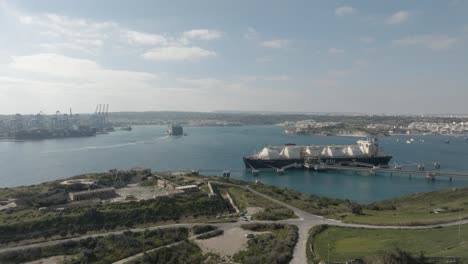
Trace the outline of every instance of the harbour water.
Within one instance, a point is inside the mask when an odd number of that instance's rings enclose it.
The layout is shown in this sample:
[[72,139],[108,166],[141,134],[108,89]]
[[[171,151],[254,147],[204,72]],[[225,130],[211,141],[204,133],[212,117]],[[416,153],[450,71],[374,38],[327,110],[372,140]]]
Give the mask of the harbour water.
[[[156,171],[175,170],[201,170],[202,174],[219,175],[222,170],[229,169],[233,170],[231,177],[252,181],[258,179],[262,182],[292,189],[307,193],[330,197],[345,198],[361,202],[370,202],[407,194],[468,185],[468,179],[455,179],[451,182],[446,178],[429,181],[420,176],[397,175],[377,174],[379,175],[357,174],[349,172],[333,172],[321,173],[302,171],[288,171],[283,175],[278,175],[274,172],[264,172],[255,177],[243,170],[242,156],[251,154],[268,144],[279,145],[286,143],[307,144],[354,144],[358,138],[346,137],[304,136],[283,134],[283,127],[273,126],[209,127],[185,127],[187,136],[173,137],[165,135],[166,126],[134,126],[132,131],[117,131],[107,135],[85,138],[74,138],[19,142],[0,142],[0,187],[8,187],[34,184],[90,172],[106,171],[113,168],[125,169],[135,167],[149,167]],[[455,172],[468,172],[468,144],[462,136],[458,138],[441,136],[412,136],[416,140],[409,145],[405,142],[412,137],[406,136],[396,136],[379,139],[385,152],[394,156],[393,162],[402,163],[439,162],[443,170]],[[451,144],[444,143],[449,137]]]

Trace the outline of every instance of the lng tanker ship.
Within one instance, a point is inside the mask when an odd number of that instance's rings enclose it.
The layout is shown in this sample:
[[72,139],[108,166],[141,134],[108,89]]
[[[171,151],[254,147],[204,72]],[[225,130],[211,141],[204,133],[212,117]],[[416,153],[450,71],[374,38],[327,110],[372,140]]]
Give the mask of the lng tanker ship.
[[321,146],[317,145],[303,146],[299,146],[292,144],[287,144],[283,146],[268,146],[262,149],[260,152],[250,156],[242,157],[247,169],[278,169],[292,167],[302,167],[306,164],[320,164],[324,163],[330,165],[353,166],[367,165],[382,166],[387,166],[392,157],[384,154],[383,150],[379,145],[377,139],[358,140],[356,145],[339,145]]

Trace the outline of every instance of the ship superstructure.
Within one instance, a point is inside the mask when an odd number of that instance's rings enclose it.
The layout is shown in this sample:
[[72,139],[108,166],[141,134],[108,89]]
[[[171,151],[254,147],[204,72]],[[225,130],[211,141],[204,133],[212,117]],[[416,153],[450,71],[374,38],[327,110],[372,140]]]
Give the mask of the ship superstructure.
[[300,146],[289,144],[282,146],[268,146],[264,148],[259,152],[251,156],[243,157],[246,168],[251,169],[262,169],[292,167],[302,167],[306,164],[321,164],[323,163],[331,165],[335,164],[345,166],[359,166],[362,164],[380,166],[384,166],[388,164],[392,157],[384,154],[383,150],[379,145],[377,139],[358,140],[355,145],[318,145]]
[[169,135],[174,136],[179,136],[183,135],[183,127],[180,125],[170,123],[169,125],[166,133]]

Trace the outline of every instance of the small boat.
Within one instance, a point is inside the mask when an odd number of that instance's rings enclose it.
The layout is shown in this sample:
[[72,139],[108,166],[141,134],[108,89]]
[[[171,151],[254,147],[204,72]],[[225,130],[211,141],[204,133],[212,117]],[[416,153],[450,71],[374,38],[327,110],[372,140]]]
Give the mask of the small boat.
[[450,144],[450,140],[445,140],[444,143],[446,144]]

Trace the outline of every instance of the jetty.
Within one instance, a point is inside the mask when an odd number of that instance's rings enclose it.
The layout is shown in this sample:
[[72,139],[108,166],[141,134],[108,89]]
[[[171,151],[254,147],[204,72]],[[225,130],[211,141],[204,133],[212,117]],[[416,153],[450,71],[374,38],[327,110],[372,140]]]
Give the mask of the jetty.
[[223,172],[223,176],[227,176],[229,171],[229,177],[231,172],[241,173],[247,171],[251,172],[253,176],[258,176],[260,172],[275,171],[279,174],[283,174],[286,170],[293,169],[304,169],[317,172],[338,171],[343,171],[367,173],[371,175],[381,174],[384,173],[392,175],[394,174],[399,175],[408,175],[409,177],[416,176],[424,176],[429,180],[434,180],[437,178],[447,178],[451,181],[455,178],[464,178],[468,179],[468,173],[461,173],[440,171],[440,163],[434,163],[434,169],[426,170],[424,164],[412,164],[412,166],[416,166],[418,169],[404,169],[402,165],[388,166],[382,167],[360,162],[351,164],[337,164],[315,163],[307,163],[302,164],[295,163],[279,168],[271,166],[270,168],[256,169],[252,168],[244,170],[244,169],[225,170],[221,169],[204,169],[199,171],[208,172]]
[[453,177],[463,178],[468,178],[468,173],[458,173],[437,171],[413,170],[408,170],[396,168],[391,168],[371,167],[373,168],[365,167],[346,166],[336,165],[329,165],[323,164],[319,166],[321,170],[333,170],[346,171],[363,172],[367,172],[371,174],[382,173],[396,174],[403,175],[408,175],[410,176],[415,175],[426,176],[426,178],[433,180],[437,177],[448,177],[451,181]]

